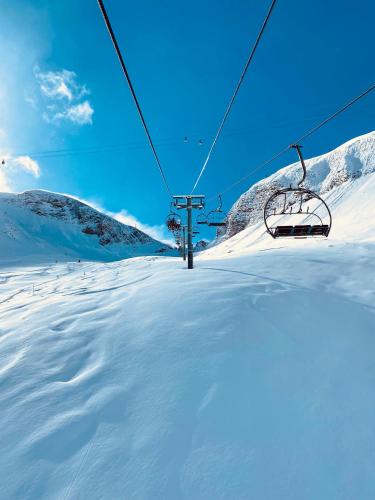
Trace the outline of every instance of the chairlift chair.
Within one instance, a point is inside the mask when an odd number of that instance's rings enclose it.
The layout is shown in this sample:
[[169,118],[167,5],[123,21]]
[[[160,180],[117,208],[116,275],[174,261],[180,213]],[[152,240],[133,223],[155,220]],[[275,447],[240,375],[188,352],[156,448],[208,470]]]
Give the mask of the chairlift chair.
[[[286,237],[303,238],[321,236],[328,237],[332,224],[332,217],[328,206],[320,196],[307,188],[302,187],[306,177],[306,168],[302,154],[300,145],[291,145],[291,148],[296,149],[298,154],[303,171],[303,177],[298,183],[296,188],[290,187],[275,191],[267,201],[264,208],[264,221],[267,231],[273,238]],[[299,224],[293,224],[294,218],[298,220]],[[281,224],[280,221],[286,221]]]
[[208,223],[207,220],[207,214],[204,212],[203,212],[199,214],[198,215],[196,218],[196,224],[201,225],[206,225]]
[[[181,227],[181,219],[180,215],[175,212],[171,208],[170,212],[167,217],[166,221],[167,229],[172,232],[175,233],[180,231]],[[172,202],[171,205],[172,207]]]
[[211,227],[223,227],[227,225],[227,217],[226,213],[222,211],[222,199],[220,194],[218,197],[219,198],[219,202],[218,207],[207,214],[207,225]]

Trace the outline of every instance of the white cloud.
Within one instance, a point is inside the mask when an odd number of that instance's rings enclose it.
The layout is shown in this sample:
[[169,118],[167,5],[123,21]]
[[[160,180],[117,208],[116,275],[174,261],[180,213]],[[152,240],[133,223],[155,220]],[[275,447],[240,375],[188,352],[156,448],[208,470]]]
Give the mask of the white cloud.
[[31,174],[36,178],[40,177],[40,168],[37,162],[30,157],[28,156],[19,156],[17,157],[16,157],[12,160],[14,164],[22,169],[27,172]]
[[82,98],[90,93],[86,86],[79,83],[75,72],[64,69],[60,71],[52,71],[42,72],[37,66],[34,71],[39,87],[40,93],[46,103],[46,111],[43,112],[43,117],[47,122],[57,124],[63,121],[69,121],[78,125],[92,124],[92,117],[94,110],[90,102],[86,99],[82,101]]
[[89,93],[85,85],[78,84],[77,77],[75,72],[64,69],[61,71],[52,71],[42,72],[37,66],[34,71],[36,78],[39,83],[41,93],[49,99],[58,99],[56,100],[66,99],[69,101],[80,99]]
[[88,124],[92,124],[92,117],[94,110],[88,100],[84,101],[84,102],[68,107],[65,111],[56,113],[53,118],[53,121],[65,120],[69,120],[77,124],[81,125]]
[[150,225],[142,223],[141,221],[124,209],[119,212],[115,213],[105,212],[107,213],[117,220],[125,224],[135,227],[140,230],[144,232],[153,238],[164,243],[175,246],[174,240],[167,233],[166,227],[163,225]]
[[37,100],[35,96],[30,93],[24,92],[24,98],[25,102],[27,102],[32,108],[36,110],[37,108]]
[[22,171],[36,178],[39,178],[41,174],[40,168],[37,162],[28,156],[23,156],[13,157],[8,153],[0,153],[0,191],[5,192],[9,192],[17,189],[17,177]]

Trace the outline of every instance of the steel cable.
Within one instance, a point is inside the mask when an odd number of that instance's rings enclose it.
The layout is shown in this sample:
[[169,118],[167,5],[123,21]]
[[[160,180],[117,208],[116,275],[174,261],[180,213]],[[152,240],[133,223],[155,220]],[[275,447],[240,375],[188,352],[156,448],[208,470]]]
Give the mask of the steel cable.
[[268,22],[271,15],[276,2],[276,0],[272,0],[272,2],[267,13],[252,49],[245,65],[242,72],[239,80],[237,84],[234,92],[230,100],[216,134],[210,148],[205,161],[192,190],[192,194],[194,192],[203,174],[210,159],[212,153],[223,128],[227,118],[231,110],[236,97],[238,93],[245,76],[254,56]]
[[172,196],[172,193],[170,189],[160,161],[155,148],[148,128],[133,86],[120,49],[118,44],[114,33],[107,13],[104,5],[103,0],[97,0],[101,11],[108,31],[119,60],[122,70],[126,79],[135,104],[144,129],[146,134],[160,173],[169,196]]

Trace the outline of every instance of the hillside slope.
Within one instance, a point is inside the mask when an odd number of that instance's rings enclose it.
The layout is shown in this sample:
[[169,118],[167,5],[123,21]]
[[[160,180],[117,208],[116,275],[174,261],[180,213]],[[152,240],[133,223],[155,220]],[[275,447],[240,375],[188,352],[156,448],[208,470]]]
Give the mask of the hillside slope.
[[[321,195],[326,202],[335,198],[335,193],[345,193],[346,189],[351,191],[362,184],[353,183],[354,180],[364,178],[375,172],[375,132],[371,132],[351,140],[329,153],[310,159],[306,159],[307,174],[304,186]],[[249,226],[255,225],[263,220],[263,210],[266,202],[273,192],[277,189],[291,185],[296,186],[301,177],[301,170],[300,163],[296,162],[280,170],[255,184],[238,199],[231,209],[228,215],[228,226],[225,238],[233,236]]]
[[0,193],[0,262],[12,262],[17,261],[25,263],[61,260],[65,261],[82,259],[87,260],[110,261],[141,255],[148,255],[165,253],[170,255],[174,253],[169,246],[153,239],[138,229],[126,225],[71,197],[46,191],[35,190],[17,194]]

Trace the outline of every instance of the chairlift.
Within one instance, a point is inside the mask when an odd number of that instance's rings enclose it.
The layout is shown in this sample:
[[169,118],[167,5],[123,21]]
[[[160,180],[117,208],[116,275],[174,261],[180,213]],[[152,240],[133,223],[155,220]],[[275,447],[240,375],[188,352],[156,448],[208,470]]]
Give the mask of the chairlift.
[[207,214],[204,212],[203,212],[199,214],[198,215],[196,218],[196,224],[201,225],[206,225],[207,223]]
[[[180,231],[181,227],[181,223],[182,223],[180,215],[175,212],[171,208],[166,220],[167,229],[172,232],[175,233]],[[172,208],[172,204],[171,202],[171,206]]]
[[227,217],[226,213],[222,211],[222,199],[220,194],[218,197],[219,198],[219,202],[218,207],[207,214],[207,225],[211,227],[223,227],[227,225]]
[[201,139],[198,140],[198,145],[201,146],[203,145],[203,140]]
[[302,187],[306,177],[306,168],[301,151],[301,146],[296,144],[289,147],[296,149],[298,154],[303,171],[302,179],[298,183],[296,188],[291,187],[276,190],[267,201],[264,208],[264,221],[267,231],[273,238],[286,237],[303,238],[321,236],[328,237],[332,224],[332,217],[328,206],[320,196],[314,192],[306,188]]
[[183,141],[184,143],[188,143],[188,137],[185,136]]

